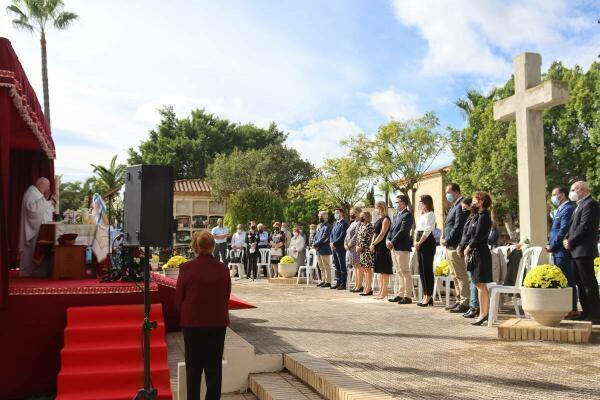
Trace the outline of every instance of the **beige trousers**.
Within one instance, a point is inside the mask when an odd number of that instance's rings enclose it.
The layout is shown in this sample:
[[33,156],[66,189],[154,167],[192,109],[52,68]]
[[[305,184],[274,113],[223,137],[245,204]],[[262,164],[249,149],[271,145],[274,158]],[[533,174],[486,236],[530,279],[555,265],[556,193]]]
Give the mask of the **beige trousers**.
[[400,251],[392,250],[391,253],[394,266],[395,266],[398,278],[398,296],[412,298],[413,296],[413,288],[410,264],[410,251]]
[[470,282],[467,273],[464,258],[460,256],[456,250],[447,250],[446,256],[449,263],[449,270],[455,277],[456,301],[462,305],[468,306],[470,298]]
[[322,281],[331,284],[331,255],[318,255],[318,265],[321,272]]

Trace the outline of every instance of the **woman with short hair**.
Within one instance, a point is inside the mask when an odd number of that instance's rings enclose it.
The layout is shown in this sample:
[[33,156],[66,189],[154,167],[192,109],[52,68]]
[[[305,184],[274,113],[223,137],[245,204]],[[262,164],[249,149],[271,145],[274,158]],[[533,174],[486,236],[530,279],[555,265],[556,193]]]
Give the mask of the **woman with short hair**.
[[436,242],[433,235],[433,231],[435,228],[435,217],[432,197],[428,195],[421,195],[418,206],[420,213],[416,228],[417,232],[415,248],[418,254],[419,268],[419,272],[424,294],[422,301],[416,305],[423,307],[433,306],[433,290],[434,282],[433,261],[436,249]]
[[349,217],[351,222],[347,230],[344,242],[344,246],[347,252],[346,256],[347,264],[347,268],[354,268],[354,287],[349,291],[355,293],[362,292],[363,288],[362,277],[364,273],[360,265],[360,256],[356,249],[358,236],[358,231],[361,225],[361,221],[358,217],[362,210],[360,207],[353,207],[350,211]]
[[187,399],[192,400],[200,400],[200,387],[203,372],[207,386],[206,399],[219,399],[221,394],[222,368],[222,360],[226,328],[229,324],[229,298],[231,290],[231,281],[228,268],[212,256],[215,246],[215,240],[212,234],[206,231],[198,231],[193,234],[191,246],[198,257],[181,265],[176,288],[175,302],[180,314],[180,324],[182,329],[184,340],[187,384]]
[[285,233],[281,229],[281,223],[276,221],[273,225],[273,231],[271,234],[269,243],[271,251],[271,265],[274,272],[273,276],[274,278],[278,277],[278,265],[280,260],[283,256],[284,248],[286,240]]
[[374,232],[373,226],[371,222],[371,213],[367,211],[361,211],[360,216],[361,225],[358,229],[358,232],[356,248],[360,258],[360,265],[364,273],[364,288],[363,293],[359,294],[362,296],[369,296],[373,295],[372,286],[374,259],[374,255],[370,248]]
[[487,284],[493,281],[492,266],[492,256],[487,242],[492,225],[492,221],[489,210],[492,203],[491,196],[486,192],[479,191],[473,194],[472,199],[472,207],[477,207],[479,211],[477,221],[470,226],[470,240],[464,252],[468,260],[467,267],[471,273],[473,282],[476,286],[478,290],[478,296],[480,308],[480,313],[478,319],[471,324],[474,325],[481,325],[488,320],[489,304],[489,295]]
[[290,242],[289,254],[295,259],[298,266],[303,266],[305,261],[306,242],[304,238],[301,234],[300,227],[296,225],[293,229],[293,233]]
[[387,212],[388,208],[386,202],[382,201],[378,201],[375,205],[379,218],[375,224],[374,229],[374,237],[371,244],[371,249],[374,254],[374,266],[373,271],[378,274],[379,293],[376,299],[381,300],[387,298],[388,294],[389,279],[393,271],[393,264],[390,251],[386,246],[386,239],[391,223],[390,219]]

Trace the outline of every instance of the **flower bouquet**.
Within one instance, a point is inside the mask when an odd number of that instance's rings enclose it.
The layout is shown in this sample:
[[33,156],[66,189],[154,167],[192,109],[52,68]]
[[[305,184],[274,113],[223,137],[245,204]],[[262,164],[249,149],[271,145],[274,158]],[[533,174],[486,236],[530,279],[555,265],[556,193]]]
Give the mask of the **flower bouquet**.
[[594,273],[597,277],[600,272],[600,257],[596,257],[594,260]]
[[449,265],[448,260],[442,260],[439,265],[435,268],[435,275],[438,276],[448,276],[449,274]]

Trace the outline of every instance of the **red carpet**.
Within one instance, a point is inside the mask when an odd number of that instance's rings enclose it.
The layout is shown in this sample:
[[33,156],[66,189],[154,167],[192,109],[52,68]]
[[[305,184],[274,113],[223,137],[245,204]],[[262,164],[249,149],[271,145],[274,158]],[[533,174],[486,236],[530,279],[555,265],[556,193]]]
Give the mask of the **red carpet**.
[[[61,353],[62,368],[58,376],[58,391],[57,400],[131,400],[135,394],[143,385],[143,361],[141,349],[141,326],[143,318],[143,306],[124,306],[80,307],[67,309],[67,325],[64,332],[64,347]],[[163,400],[172,399],[165,336],[165,327],[161,308],[158,304],[152,306],[151,319],[158,322],[158,328],[152,331],[151,348],[151,366],[153,386],[158,390],[158,399]]]

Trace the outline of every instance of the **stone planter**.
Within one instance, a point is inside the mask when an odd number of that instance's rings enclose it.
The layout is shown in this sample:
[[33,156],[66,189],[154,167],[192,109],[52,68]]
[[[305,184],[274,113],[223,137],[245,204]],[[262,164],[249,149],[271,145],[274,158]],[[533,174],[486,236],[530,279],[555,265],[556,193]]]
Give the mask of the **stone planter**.
[[151,261],[150,264],[151,270],[155,272],[159,271],[159,262]]
[[290,278],[295,276],[297,272],[298,268],[296,263],[288,264],[283,264],[279,263],[278,266],[278,274],[285,278]]
[[179,268],[167,268],[165,269],[164,270],[165,276],[175,279],[177,279],[179,274]]
[[572,287],[547,289],[543,288],[528,288],[522,287],[521,292],[522,306],[525,312],[531,315],[534,320],[542,325],[549,326],[557,326],[560,322],[572,309]]

